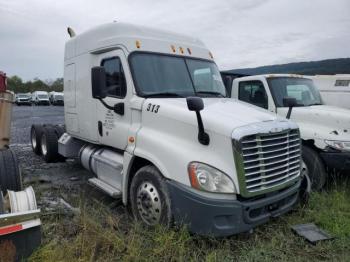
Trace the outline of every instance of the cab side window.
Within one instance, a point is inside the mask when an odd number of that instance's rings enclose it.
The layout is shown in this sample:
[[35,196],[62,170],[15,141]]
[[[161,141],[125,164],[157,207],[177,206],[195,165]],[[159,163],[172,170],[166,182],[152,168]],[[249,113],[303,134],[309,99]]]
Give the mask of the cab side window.
[[244,82],[240,82],[239,85],[239,100],[267,109],[268,109],[268,99],[263,83],[259,81],[246,81]]
[[105,69],[106,75],[106,84],[107,92],[108,96],[120,98],[124,98],[126,95],[126,82],[124,73],[120,58],[116,57],[111,57],[113,58],[104,59],[101,64]]

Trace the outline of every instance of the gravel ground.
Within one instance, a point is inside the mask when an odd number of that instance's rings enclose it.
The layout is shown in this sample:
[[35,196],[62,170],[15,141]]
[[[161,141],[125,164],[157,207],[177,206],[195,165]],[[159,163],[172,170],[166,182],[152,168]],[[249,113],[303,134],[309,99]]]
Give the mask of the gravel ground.
[[[32,150],[30,143],[30,129],[32,124],[41,124],[45,123],[56,124],[64,124],[64,108],[53,106],[14,106],[12,117],[11,142],[10,146],[15,152],[17,156],[22,173],[22,177],[24,186],[32,185],[36,193],[38,205],[42,210],[44,214],[47,212],[52,212],[58,209],[63,209],[60,205],[62,199],[74,206],[78,206],[79,197],[83,194],[109,205],[115,201],[101,192],[87,184],[87,179],[93,175],[81,167],[77,160],[73,160],[69,159],[64,162],[54,163],[45,163],[40,156],[35,155]],[[67,212],[73,211],[68,208]],[[62,207],[67,209],[67,205]]]
[[12,134],[11,139],[11,144],[30,144],[30,128],[32,124],[41,124],[45,123],[58,124],[64,124],[64,107],[60,106],[14,106],[12,116],[12,125],[11,130]]

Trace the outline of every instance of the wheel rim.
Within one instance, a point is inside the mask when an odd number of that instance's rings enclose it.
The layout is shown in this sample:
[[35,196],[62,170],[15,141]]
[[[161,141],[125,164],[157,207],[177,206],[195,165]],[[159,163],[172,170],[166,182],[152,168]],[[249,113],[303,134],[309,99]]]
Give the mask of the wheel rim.
[[302,176],[306,176],[309,177],[309,171],[307,166],[303,160],[302,161],[301,174]]
[[302,179],[305,179],[306,181],[305,191],[309,193],[311,192],[311,181],[309,175],[309,171],[307,166],[303,160],[302,161],[302,166],[301,171]]
[[47,154],[46,136],[44,133],[42,136],[41,146],[42,154],[45,155]]
[[138,187],[137,194],[137,206],[138,212],[140,216],[145,223],[149,225],[155,225],[159,223],[160,222],[161,214],[161,201],[159,193],[155,186],[152,183],[148,182],[144,182]]
[[33,128],[31,136],[31,140],[33,148],[36,148],[37,146],[36,133],[34,128]]

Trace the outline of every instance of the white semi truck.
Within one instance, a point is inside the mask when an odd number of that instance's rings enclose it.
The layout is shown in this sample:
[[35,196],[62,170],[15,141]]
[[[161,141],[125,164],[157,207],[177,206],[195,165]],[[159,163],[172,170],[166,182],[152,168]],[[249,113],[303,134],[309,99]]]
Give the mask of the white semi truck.
[[135,218],[150,226],[161,223],[168,226],[174,223],[188,225],[191,232],[219,236],[224,236],[246,231],[290,210],[297,201],[301,180],[301,153],[299,131],[295,123],[228,98],[217,67],[210,52],[200,40],[174,33],[121,23],[109,23],[76,36],[72,29],[68,30],[72,38],[66,43],[64,63],[65,127],[45,125],[33,125],[31,132],[33,150],[47,161],[57,161],[59,157],[80,159],[82,166],[91,171],[96,177],[89,179],[90,183],[115,198],[122,198],[123,203],[130,206]]
[[335,75],[323,75],[309,76],[313,81],[315,85],[319,90],[321,94],[323,102],[327,105],[331,105],[345,108],[350,109],[350,74],[337,74]]
[[[305,172],[311,180],[312,187],[317,190],[321,189],[325,184],[327,176],[327,171],[334,169],[344,171],[350,171],[350,110],[333,106],[324,105],[319,92],[309,77],[299,75],[281,74],[269,75],[258,75],[234,78],[229,87],[232,98],[237,99],[264,109],[295,121],[299,125],[302,142],[302,153]],[[227,79],[230,77],[226,71],[222,76]],[[290,102],[290,98],[295,101]]]

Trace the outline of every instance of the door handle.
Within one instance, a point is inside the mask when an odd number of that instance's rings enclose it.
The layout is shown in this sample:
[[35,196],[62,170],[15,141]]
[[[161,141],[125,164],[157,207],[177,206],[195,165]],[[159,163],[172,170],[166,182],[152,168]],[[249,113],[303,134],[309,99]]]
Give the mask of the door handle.
[[98,131],[100,136],[103,136],[103,126],[101,121],[98,121]]

